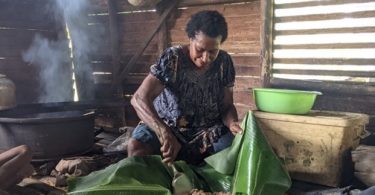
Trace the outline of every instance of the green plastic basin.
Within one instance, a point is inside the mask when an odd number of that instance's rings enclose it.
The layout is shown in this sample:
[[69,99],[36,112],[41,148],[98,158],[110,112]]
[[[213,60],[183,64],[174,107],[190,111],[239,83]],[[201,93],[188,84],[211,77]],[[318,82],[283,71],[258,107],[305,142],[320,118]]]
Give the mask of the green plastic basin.
[[284,89],[264,88],[253,88],[253,94],[256,105],[259,110],[267,112],[279,113],[288,114],[305,114],[309,112],[313,106],[317,95],[322,95],[322,92],[312,91],[305,91]]

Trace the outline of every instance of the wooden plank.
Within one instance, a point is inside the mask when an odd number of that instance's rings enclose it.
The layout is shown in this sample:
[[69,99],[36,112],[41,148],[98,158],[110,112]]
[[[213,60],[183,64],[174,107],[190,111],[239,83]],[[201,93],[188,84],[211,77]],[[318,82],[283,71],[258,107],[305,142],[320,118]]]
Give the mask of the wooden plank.
[[289,45],[275,45],[272,47],[276,50],[277,49],[343,49],[366,48],[375,48],[375,43],[332,43],[330,44],[307,44]]
[[[124,91],[123,92],[123,96],[125,97],[130,96],[132,96],[136,90],[137,90],[140,85],[140,83],[132,84],[124,82],[123,87]],[[127,98],[131,99],[129,97]]]
[[224,4],[238,3],[251,2],[255,0],[209,0],[211,1],[203,0],[183,0],[179,6],[179,7],[183,7],[202,6],[207,5]]
[[128,106],[126,107],[125,108],[126,122],[129,126],[133,126],[135,127],[138,123],[140,120],[135,111],[133,107],[132,106]]
[[[254,24],[254,26],[250,28],[246,28],[242,25],[241,27],[236,28],[229,26],[228,25],[228,30],[229,32],[227,40],[225,41],[225,45],[227,42],[250,41],[259,40],[260,34],[259,27],[260,23],[256,23],[258,24]],[[171,35],[171,39],[172,43],[174,41],[183,40],[188,38],[186,34],[185,29],[178,29],[174,28],[170,30]],[[258,25],[258,28],[255,28],[256,25]]]
[[291,22],[310,21],[332,20],[336,20],[350,18],[362,18],[375,17],[375,12],[373,11],[364,11],[360,12],[340,13],[325,14],[307,15],[298,16],[280,17],[275,17],[274,20],[275,23]]
[[167,27],[167,23],[168,22],[164,21],[161,26],[158,34],[158,53],[160,56],[169,45],[168,42],[168,36],[169,38],[168,34],[169,32]]
[[234,65],[241,65],[246,66],[244,65],[251,66],[261,66],[260,56],[258,55],[245,55],[237,54],[239,55],[233,54],[231,55]]
[[[228,21],[233,19],[234,18],[260,18],[260,1],[253,1],[251,2],[244,2],[240,4],[215,4],[199,6],[192,6],[182,9],[179,10],[179,14],[178,20],[181,21],[187,21],[194,13],[205,10],[216,10],[222,13]],[[243,22],[247,22],[246,20],[242,20]]]
[[[144,41],[145,37],[147,37],[147,32],[150,32],[151,29],[149,29],[145,32],[135,32],[124,34],[121,38],[121,45],[123,46],[132,45],[130,44],[137,45],[135,44],[141,45]],[[157,38],[152,38],[150,42],[151,43],[157,44],[158,42]],[[126,49],[125,47],[124,49]]]
[[301,30],[292,30],[274,31],[275,36],[282,35],[299,35],[326,34],[330,34],[335,33],[333,34],[342,33],[370,33],[375,32],[375,27],[366,27],[346,28],[324,28],[322,25],[322,29]]
[[135,6],[131,5],[128,1],[121,0],[117,0],[117,6],[120,11],[123,12],[137,11],[154,10],[155,8],[155,7],[154,3],[147,4],[143,6]]
[[21,29],[0,29],[0,43],[4,44],[9,43],[13,43],[13,45],[30,45],[31,41],[32,41],[36,34],[38,34],[42,37],[49,38],[47,39],[55,40],[57,37],[57,33],[52,31],[29,30]]
[[[211,1],[203,0],[183,0],[179,6],[178,7],[182,8],[187,7],[191,7],[208,6],[212,6],[216,4],[226,4],[237,3],[250,2],[255,0],[209,0]],[[118,2],[120,10],[125,11],[133,11],[146,10],[150,10],[155,9],[155,6],[153,5],[149,5],[138,7],[130,5],[127,1],[119,0],[118,1]]]
[[352,3],[364,3],[373,2],[373,0],[358,0],[352,1],[354,0],[326,0],[324,1],[318,1],[300,2],[296,3],[280,4],[275,4],[275,9],[283,9],[296,8],[307,7],[318,6],[337,5]]
[[272,78],[271,81],[271,86],[277,88],[284,88],[304,90],[321,91],[324,93],[340,95],[354,95],[373,96],[375,93],[375,86],[372,86],[368,84],[362,83],[356,84],[358,85],[350,84],[344,84],[333,82],[327,81],[323,82],[315,81],[293,80],[286,79]]
[[[226,44],[229,42],[234,42],[243,41],[247,42],[250,41],[259,40],[260,34],[259,27],[259,25],[257,29],[253,30],[249,28],[244,28],[244,26],[237,28],[233,28],[229,26],[228,25],[228,30],[229,32],[227,40],[223,43]],[[177,41],[181,40],[188,39],[187,35],[186,34],[185,29],[175,29],[175,28],[170,30],[171,36],[171,41]],[[257,25],[259,24],[254,24]]]
[[375,59],[327,59],[309,58],[305,58],[301,59],[295,58],[275,58],[273,59],[274,63],[291,64],[320,64],[339,65],[374,65],[375,63]]
[[250,66],[246,66],[236,65],[235,67],[236,75],[239,76],[258,76],[258,78],[261,74],[260,75],[261,67],[259,66],[252,67]]
[[[152,26],[156,25],[154,21],[147,21],[146,19],[146,21],[131,23],[120,23],[119,25],[123,26],[124,28],[120,29],[123,30],[120,32],[124,33],[123,36],[124,38],[129,37],[130,40],[131,38],[132,37],[128,35],[130,34],[137,35],[137,33],[139,33],[143,34],[144,37],[145,33],[151,30],[152,30]],[[128,28],[125,28],[126,27]]]
[[[156,63],[157,59],[158,59],[159,55],[155,53],[151,54],[143,54],[140,58],[138,62],[140,63],[144,63],[153,62],[147,65],[149,65],[149,66],[155,63]],[[124,64],[126,62],[129,61],[132,57],[131,53],[129,56],[129,54],[127,55],[122,55],[121,62],[122,60]]]
[[234,103],[246,105],[250,106],[256,103],[254,102],[253,98],[253,95],[252,90],[248,90],[246,91],[234,91],[233,96],[234,100],[233,98]]
[[267,87],[270,85],[271,71],[272,58],[273,44],[272,45],[273,39],[273,20],[272,22],[273,15],[274,5],[273,1],[261,1],[261,18],[262,22],[260,27],[261,29],[260,45],[261,67],[262,67],[261,74],[261,80],[262,86]]
[[[109,20],[109,13],[104,14],[106,15],[95,15],[89,14],[87,18],[88,23],[99,23],[103,25],[108,26],[110,18]],[[115,14],[119,15],[118,13]],[[105,11],[108,12],[108,10]]]
[[375,72],[373,71],[350,71],[330,70],[306,70],[294,69],[296,70],[290,69],[274,69],[273,68],[272,73],[277,74],[287,74],[306,75],[316,75],[335,76],[341,76],[360,77],[375,77]]
[[55,23],[54,20],[53,12],[45,11],[40,10],[49,10],[48,7],[52,6],[51,2],[45,1],[33,1],[33,3],[27,2],[12,1],[11,3],[7,2],[8,3],[1,2],[0,13],[0,22],[1,26],[16,28],[20,28],[47,29],[53,29]]
[[247,91],[255,87],[259,87],[261,86],[261,82],[260,77],[246,77],[236,76],[235,81],[234,91]]
[[94,14],[95,13],[106,13],[108,10],[108,0],[90,0],[91,5],[90,9],[91,8],[89,12],[90,13]]
[[91,61],[90,63],[92,68],[92,72],[111,72],[113,71],[112,62],[110,61]]
[[112,56],[110,55],[104,54],[100,54],[94,53],[96,54],[91,54],[89,57],[90,61],[110,61],[112,60]]
[[148,74],[143,74],[145,75],[131,75],[127,77],[123,80],[123,84],[126,85],[137,85],[139,86],[147,75]]
[[108,99],[114,98],[113,97],[111,89],[111,83],[95,83],[94,86],[94,92],[95,98],[93,99],[97,100]]
[[[236,17],[238,18],[227,19],[227,23],[230,35],[232,32],[230,29],[233,29],[233,32],[236,32],[237,32],[237,29],[243,29],[251,31],[259,32],[259,29],[261,22],[262,21],[257,18],[247,17]],[[170,23],[169,26],[174,27],[171,29],[176,30],[184,31],[189,18],[184,19],[180,18],[178,18],[177,17],[176,22]]]
[[255,55],[260,53],[261,51],[260,42],[258,41],[235,41],[237,42],[232,41],[231,43],[227,42],[226,42],[223,44],[222,49],[230,53],[246,53]]
[[256,19],[256,18],[260,18],[261,13],[260,8],[261,1],[259,0],[253,0],[251,1],[243,1],[242,3],[232,4],[224,4],[224,6],[223,15],[227,18],[225,19],[230,19],[233,17],[250,17]]
[[[140,12],[122,13],[119,14],[119,23],[140,23],[148,21],[148,22],[152,22],[156,23],[159,17],[157,12],[154,10],[152,11]],[[119,11],[121,11],[120,9]]]
[[[127,55],[133,55],[137,53],[137,48],[142,45],[139,43],[121,43],[121,49],[122,47],[121,54],[122,56]],[[149,43],[149,44],[145,49],[142,56],[145,55],[150,55],[157,54],[158,48],[157,40],[156,39]]]
[[3,27],[13,29],[30,29],[43,32],[47,32],[54,31],[56,27],[55,28],[55,24],[51,22],[41,21],[30,23],[32,22],[25,21],[21,21],[17,20],[15,21],[4,19],[0,19],[0,26]]
[[28,83],[28,81],[38,81],[40,76],[39,77],[39,72],[37,67],[30,67],[24,66],[16,68],[11,68],[12,64],[8,64],[8,66],[6,67],[1,67],[0,70],[0,74],[8,75],[6,76],[15,82],[19,81],[20,82]]
[[256,108],[255,103],[253,99],[252,92],[251,90],[246,90],[248,91],[234,91],[233,98],[234,96],[234,104],[236,108],[238,115],[240,121],[241,121],[249,110],[255,110]]
[[[358,96],[334,96],[324,95],[318,97],[314,105],[313,109],[327,110],[338,111],[348,112],[361,113],[370,114],[374,115],[375,103],[373,96],[372,99],[365,98]],[[370,123],[374,124],[374,121]]]

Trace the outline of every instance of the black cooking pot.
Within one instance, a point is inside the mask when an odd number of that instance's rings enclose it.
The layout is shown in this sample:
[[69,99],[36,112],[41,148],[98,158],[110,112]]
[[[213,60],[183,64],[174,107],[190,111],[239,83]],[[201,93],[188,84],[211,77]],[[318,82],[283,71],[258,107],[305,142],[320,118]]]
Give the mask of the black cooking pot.
[[53,112],[32,114],[28,114],[0,116],[0,149],[6,149],[23,144],[27,145],[32,149],[33,155],[33,160],[47,160],[81,154],[91,149],[94,142],[94,111],[64,111],[62,112]]

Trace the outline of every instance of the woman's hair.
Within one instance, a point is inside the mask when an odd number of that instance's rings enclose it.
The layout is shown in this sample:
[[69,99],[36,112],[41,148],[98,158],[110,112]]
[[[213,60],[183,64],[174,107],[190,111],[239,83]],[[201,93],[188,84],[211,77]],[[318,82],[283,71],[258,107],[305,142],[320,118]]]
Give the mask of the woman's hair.
[[191,16],[191,18],[187,24],[186,28],[186,32],[189,38],[190,38],[194,39],[196,34],[200,32],[202,32],[206,35],[213,38],[218,37],[220,34],[222,38],[221,43],[223,43],[227,38],[228,33],[227,24],[223,15],[216,11],[208,10],[204,10],[206,11],[202,11],[198,12]]

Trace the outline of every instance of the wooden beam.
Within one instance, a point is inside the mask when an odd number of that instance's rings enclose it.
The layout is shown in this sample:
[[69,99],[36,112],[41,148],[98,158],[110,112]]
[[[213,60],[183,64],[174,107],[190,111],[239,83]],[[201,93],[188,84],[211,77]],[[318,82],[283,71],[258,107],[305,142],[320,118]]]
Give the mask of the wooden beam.
[[286,79],[272,78],[271,81],[271,87],[292,89],[305,90],[319,91],[323,92],[323,94],[327,93],[328,94],[333,94],[338,96],[342,95],[346,95],[369,96],[375,96],[375,86],[368,84],[361,83],[355,84],[351,83],[351,84],[338,83],[331,81],[326,81],[322,82],[318,81],[310,81]]
[[[119,76],[115,73],[119,72],[120,68],[120,59],[121,61],[120,52],[120,45],[119,26],[117,14],[116,1],[114,0],[108,0],[108,6],[109,22],[110,38],[111,48],[112,66],[113,80],[117,80],[116,76]],[[115,90],[114,93],[118,95],[121,90],[121,85],[117,85]]]
[[340,33],[371,33],[375,32],[375,27],[363,27],[343,28],[336,28],[326,29],[323,25],[321,29],[317,29],[299,30],[289,30],[275,31],[274,34],[275,36],[282,35],[299,35],[322,34],[326,34],[335,33],[333,34]]
[[357,48],[361,48],[359,49],[366,48],[375,48],[375,43],[332,43],[328,44],[305,44],[287,45],[275,45],[273,46],[274,50],[279,49],[340,49]]
[[329,20],[336,20],[348,18],[362,18],[375,17],[375,12],[373,11],[364,11],[362,12],[358,12],[350,13],[352,12],[346,13],[340,13],[324,14],[320,14],[296,16],[281,17],[275,18],[275,23],[283,22],[310,21]]
[[175,8],[181,0],[174,0],[169,6],[163,13],[160,17],[158,22],[154,29],[149,35],[141,46],[141,47],[138,48],[136,53],[135,54],[130,60],[121,72],[119,76],[114,80],[114,84],[116,85],[120,84],[122,80],[126,77],[128,73],[134,66],[138,60],[138,59],[151,41],[160,28],[167,17]]
[[161,26],[159,32],[158,36],[159,40],[158,41],[158,52],[160,56],[163,52],[168,46],[168,31],[166,21],[164,21]]
[[375,77],[375,72],[365,71],[354,71],[326,70],[315,70],[297,69],[274,69],[273,68],[272,73],[281,74],[287,74],[306,75],[315,75],[334,76],[340,76],[359,77]]
[[272,43],[273,35],[272,37],[273,25],[273,4],[274,4],[273,0],[267,1],[269,0],[262,0],[261,3],[261,18],[262,22],[261,29],[261,38],[260,36],[261,42],[261,60],[262,64],[261,77],[262,86],[266,87],[269,86],[270,82],[271,75],[272,53]]
[[211,1],[203,0],[182,0],[182,1],[179,5],[179,7],[185,7],[200,6],[207,5],[224,4],[239,3],[243,3],[255,1],[257,0],[209,0]]
[[[119,25],[117,11],[118,13],[115,0],[108,0],[108,7],[109,21],[110,39],[111,45],[112,67],[112,77],[113,75],[112,82],[112,93],[113,93],[115,97],[122,98],[123,94],[123,90],[122,85],[115,85],[114,80],[117,80],[116,76],[119,76],[115,73],[119,72],[120,68],[120,64],[121,56],[120,57],[121,49],[120,44]],[[126,118],[125,113],[124,106],[119,106],[115,111],[119,118],[121,123],[121,127],[126,125]]]
[[[158,33],[158,54],[161,55],[168,46],[168,31],[167,22],[165,19],[162,23]],[[167,2],[169,1],[165,0],[158,4],[157,11],[160,14],[158,15],[162,15],[163,11],[165,11],[168,5]]]
[[288,64],[314,64],[321,65],[319,64],[338,65],[371,65],[375,64],[375,59],[333,59],[315,58],[277,58],[273,59],[274,64],[275,63]]
[[47,112],[73,111],[98,109],[111,108],[130,106],[130,103],[122,99],[107,99],[103,100],[92,100],[73,102],[62,102],[42,103],[20,104],[16,107],[8,110],[0,111],[0,116],[4,116],[21,115],[40,113]]
[[352,3],[364,3],[373,2],[373,0],[354,0],[356,1],[350,0],[326,0],[324,1],[317,1],[303,2],[293,3],[281,4],[275,5],[275,9],[279,9],[294,8],[308,7],[317,6],[323,6],[334,5],[338,5]]

